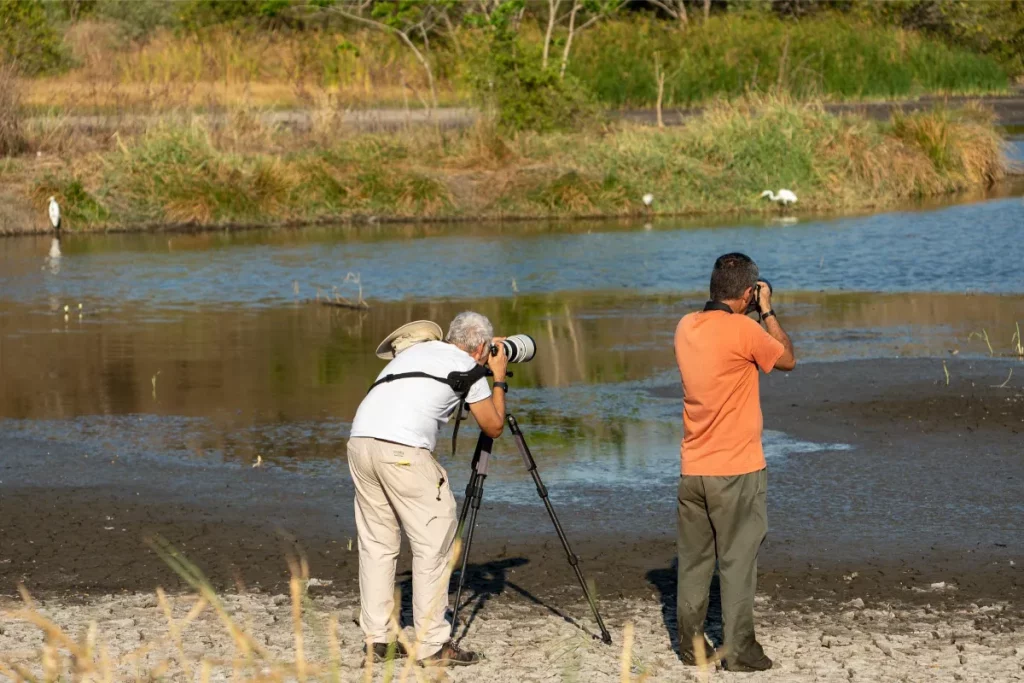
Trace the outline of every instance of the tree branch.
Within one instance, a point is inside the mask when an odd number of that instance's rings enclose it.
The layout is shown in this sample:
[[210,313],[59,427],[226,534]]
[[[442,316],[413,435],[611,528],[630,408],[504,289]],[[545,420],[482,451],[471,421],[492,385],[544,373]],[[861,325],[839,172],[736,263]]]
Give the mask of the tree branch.
[[430,90],[432,108],[437,108],[437,99],[432,70],[429,61],[425,56],[415,45],[405,32],[381,22],[358,15],[337,7],[329,7],[328,10],[336,13],[346,18],[394,35],[404,42],[424,68],[426,73]]

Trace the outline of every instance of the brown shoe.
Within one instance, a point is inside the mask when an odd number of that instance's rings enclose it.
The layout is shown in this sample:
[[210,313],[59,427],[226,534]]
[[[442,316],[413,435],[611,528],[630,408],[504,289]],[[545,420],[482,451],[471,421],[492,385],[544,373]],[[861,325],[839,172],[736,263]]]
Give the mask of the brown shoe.
[[460,650],[458,646],[452,641],[447,641],[439,651],[418,661],[421,666],[444,667],[472,665],[481,662],[482,656],[473,652]]
[[[401,643],[395,642],[391,643],[372,643],[374,662],[379,663],[407,657],[407,652],[405,648]],[[365,657],[366,651],[366,645],[364,645],[363,652]],[[393,648],[390,657],[388,651]]]
[[731,672],[754,672],[765,671],[771,669],[773,665],[773,661],[766,655],[760,645],[755,642],[754,646],[741,656],[734,657],[730,656],[727,658],[725,669]]

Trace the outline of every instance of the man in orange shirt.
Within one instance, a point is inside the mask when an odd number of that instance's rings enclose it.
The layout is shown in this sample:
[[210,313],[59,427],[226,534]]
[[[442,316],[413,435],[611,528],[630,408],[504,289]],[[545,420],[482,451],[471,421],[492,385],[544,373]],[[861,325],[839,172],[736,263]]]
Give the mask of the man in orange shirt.
[[[727,669],[731,671],[763,671],[773,666],[755,637],[753,618],[757,555],[767,531],[766,500],[766,464],[761,440],[763,424],[759,398],[759,369],[767,373],[775,369],[790,371],[796,366],[793,347],[771,307],[770,285],[760,280],[757,265],[745,254],[733,253],[718,257],[711,276],[710,299],[703,311],[683,316],[675,333],[675,353],[682,380],[684,436],[681,449],[682,472],[678,489],[678,580],[677,617],[680,653],[684,663],[695,664],[694,642],[705,643],[703,627],[708,607],[709,588],[717,560],[720,577]],[[744,313],[754,299],[765,329]]]

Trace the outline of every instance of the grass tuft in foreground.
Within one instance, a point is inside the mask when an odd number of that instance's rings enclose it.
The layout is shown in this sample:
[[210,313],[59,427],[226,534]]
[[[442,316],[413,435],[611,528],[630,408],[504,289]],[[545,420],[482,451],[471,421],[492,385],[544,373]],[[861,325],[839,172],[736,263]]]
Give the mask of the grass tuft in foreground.
[[567,133],[503,135],[484,122],[469,130],[340,135],[326,128],[302,133],[263,128],[253,116],[234,116],[227,128],[211,130],[199,125],[161,125],[99,153],[63,155],[68,161],[19,179],[29,184],[24,200],[35,206],[54,193],[64,205],[70,230],[89,230],[186,223],[198,226],[265,225],[367,218],[396,219],[622,216],[642,213],[641,195],[652,192],[657,214],[688,214],[777,211],[758,197],[764,189],[790,188],[800,196],[796,211],[854,210],[886,206],[917,197],[940,195],[994,183],[1006,173],[1002,142],[989,114],[979,109],[939,110],[897,116],[891,123],[829,114],[820,105],[797,103],[787,98],[748,98],[738,102],[714,104],[703,115],[678,128],[618,127]]

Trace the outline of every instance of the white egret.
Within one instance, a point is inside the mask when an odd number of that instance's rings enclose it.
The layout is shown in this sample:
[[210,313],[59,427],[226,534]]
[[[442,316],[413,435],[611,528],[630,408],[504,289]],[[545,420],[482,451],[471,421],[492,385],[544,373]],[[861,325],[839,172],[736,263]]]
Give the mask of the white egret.
[[654,195],[649,193],[643,195],[642,200],[646,207],[651,207],[653,203],[654,199]]
[[765,190],[761,195],[762,198],[767,198],[783,207],[795,204],[798,200],[796,194],[787,189],[780,189],[777,194],[769,190]]
[[49,204],[48,211],[51,224],[55,232],[59,233],[60,231],[62,222],[60,208],[54,197],[52,195],[49,199]]

